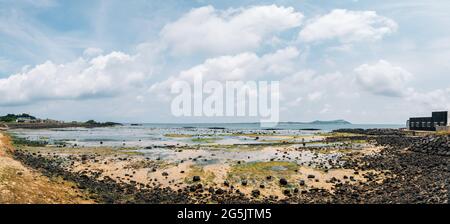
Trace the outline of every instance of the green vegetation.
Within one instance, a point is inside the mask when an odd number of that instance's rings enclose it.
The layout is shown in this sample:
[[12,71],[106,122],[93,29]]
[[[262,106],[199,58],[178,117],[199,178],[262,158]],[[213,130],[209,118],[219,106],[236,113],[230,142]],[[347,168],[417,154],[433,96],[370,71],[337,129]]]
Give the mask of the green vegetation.
[[37,118],[35,117],[25,113],[21,114],[17,114],[19,115],[12,114],[8,114],[5,116],[0,116],[0,122],[16,122],[17,119],[27,119],[34,120]]
[[450,131],[444,131],[446,130],[442,131],[438,131],[437,130],[436,135],[440,136],[441,135],[446,136],[450,136]]
[[292,162],[278,161],[273,161],[269,162],[255,162],[240,164],[236,165],[232,167],[229,173],[229,178],[233,179],[237,177],[242,178],[262,178],[268,175],[278,177],[287,177],[295,173],[295,170],[298,169],[298,165]]
[[202,166],[194,165],[191,166],[187,176],[184,181],[185,183],[190,184],[194,183],[193,179],[193,176],[200,176],[201,178],[201,182],[205,184],[208,183],[212,183],[216,177],[216,175],[212,172],[209,171],[205,171]]
[[149,168],[163,169],[173,165],[163,161],[142,160],[137,160],[139,161],[132,161],[123,168],[128,169],[135,169],[133,170]]
[[98,122],[94,120],[89,120],[84,123],[88,125],[103,126],[111,126],[120,125],[119,123],[111,122]]
[[98,122],[94,120],[89,120],[85,122],[84,121],[84,125],[88,127],[107,127],[112,126],[121,125],[120,123],[110,122]]
[[362,134],[349,133],[341,132],[331,132],[329,133],[322,133],[318,134],[318,136],[327,137],[344,137],[361,136],[365,136]]
[[218,140],[221,140],[221,138],[203,138],[197,137],[199,138],[193,138],[192,141],[198,143],[213,143]]
[[23,146],[38,147],[42,147],[47,145],[48,143],[47,141],[35,140],[29,140],[25,138],[20,137],[12,135],[11,136],[12,140],[14,145],[19,146]]
[[192,136],[193,135],[185,134],[166,134],[163,136],[171,138],[191,138]]

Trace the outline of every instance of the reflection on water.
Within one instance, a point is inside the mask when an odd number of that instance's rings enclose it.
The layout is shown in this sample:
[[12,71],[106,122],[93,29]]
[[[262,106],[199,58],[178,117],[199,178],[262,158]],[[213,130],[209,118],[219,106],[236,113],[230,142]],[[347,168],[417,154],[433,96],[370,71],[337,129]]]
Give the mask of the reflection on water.
[[[12,130],[12,134],[32,140],[45,140],[51,144],[64,142],[69,145],[80,147],[92,147],[103,146],[135,148],[145,156],[151,159],[162,159],[177,162],[192,160],[200,164],[206,164],[221,163],[231,161],[243,161],[247,162],[276,160],[280,161],[295,161],[299,163],[306,163],[312,160],[320,162],[336,160],[340,157],[339,153],[318,154],[307,150],[291,150],[289,154],[280,156],[276,148],[277,144],[289,143],[289,147],[293,148],[304,147],[304,143],[315,147],[330,146],[320,141],[322,139],[321,134],[337,128],[349,128],[349,125],[312,125],[298,124],[287,126],[281,125],[282,130],[262,130],[255,124],[203,124],[186,128],[187,125],[159,124],[145,124],[141,126],[128,125],[102,128],[73,128],[29,130]],[[369,128],[373,127],[382,128],[386,126],[362,126],[352,125],[353,128]],[[323,129],[319,131],[311,131],[299,130],[303,128],[312,128]],[[209,127],[224,127],[213,129]]]
[[[45,140],[51,142],[49,143],[64,141],[70,144],[76,144],[79,146],[113,146],[118,147],[122,146],[133,147],[162,146],[167,145],[200,145],[217,144],[224,145],[247,144],[260,144],[267,140],[268,143],[283,140],[282,136],[290,136],[311,135],[316,132],[296,130],[279,130],[275,131],[271,130],[231,129],[223,129],[167,127],[156,128],[152,126],[126,126],[109,127],[105,128],[93,128],[89,129],[85,128],[49,129],[31,130],[14,130],[10,132],[22,137],[32,140]],[[256,135],[263,135],[257,139]]]

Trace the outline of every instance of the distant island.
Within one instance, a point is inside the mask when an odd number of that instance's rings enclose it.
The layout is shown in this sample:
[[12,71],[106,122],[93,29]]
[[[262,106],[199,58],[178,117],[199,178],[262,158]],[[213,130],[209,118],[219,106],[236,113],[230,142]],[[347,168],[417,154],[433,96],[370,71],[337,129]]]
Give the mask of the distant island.
[[309,123],[312,124],[353,124],[345,120],[339,119],[339,120],[323,121],[317,120]]
[[352,124],[351,122],[341,119],[337,120],[333,120],[327,121],[316,120],[311,122],[281,122],[279,123],[294,124],[310,124],[321,125],[338,124]]
[[[95,127],[107,127],[119,125],[123,124],[112,122],[98,122],[93,120],[89,120],[84,122],[74,121],[69,122],[50,119],[41,119],[26,113],[20,114],[8,114],[4,116],[0,116],[0,129],[15,129],[19,128],[30,129],[57,128],[80,127],[92,128]],[[316,125],[348,125],[353,124],[347,121],[342,119],[332,120],[327,121],[317,120],[309,122],[278,122],[281,124],[293,124]],[[208,127],[211,129],[224,129],[221,127]],[[140,126],[141,124],[134,123],[130,126]],[[307,129],[310,130],[320,130],[318,129]]]
[[28,114],[24,113],[22,114],[17,114],[19,115],[12,114],[8,114],[4,116],[0,116],[0,122],[8,122],[8,123],[12,122],[16,122],[30,120],[37,120],[37,118]]
[[41,119],[31,115],[24,113],[20,114],[8,114],[4,116],[0,116],[0,128],[6,128],[13,129],[18,128],[31,129],[54,128],[82,127],[90,128],[99,127],[107,127],[111,126],[122,125],[120,123],[110,122],[98,122],[93,120],[89,120],[85,122],[74,121],[68,122],[49,119]]

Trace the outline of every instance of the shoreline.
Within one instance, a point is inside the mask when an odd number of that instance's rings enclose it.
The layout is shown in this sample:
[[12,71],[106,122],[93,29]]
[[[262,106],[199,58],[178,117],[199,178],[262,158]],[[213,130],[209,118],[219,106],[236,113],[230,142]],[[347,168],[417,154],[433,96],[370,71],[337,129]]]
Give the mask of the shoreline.
[[42,172],[24,165],[23,163],[13,157],[15,150],[11,143],[11,139],[0,130],[0,204],[95,204],[94,200],[90,199],[86,193],[78,189],[76,184],[72,182],[66,181],[58,177],[51,177],[45,176]]
[[[315,150],[314,148],[306,149],[279,148],[275,150],[278,160],[257,163],[239,162],[230,162],[220,166],[204,166],[199,170],[190,166],[196,158],[177,164],[165,164],[163,160],[149,160],[142,156],[128,151],[94,148],[84,149],[40,147],[23,147],[15,150],[13,154],[14,158],[50,177],[59,177],[75,183],[77,187],[90,193],[95,201],[102,203],[265,203],[448,203],[448,167],[450,155],[448,136],[417,137],[404,135],[397,131],[389,132],[372,130],[362,134],[328,137],[327,141],[334,142],[363,139],[372,142],[372,147],[350,151],[342,160],[346,162],[341,166],[309,169],[307,165],[295,165],[284,158],[291,157],[299,150]],[[434,154],[432,149],[421,153],[420,149],[436,143],[441,148],[438,154]],[[317,150],[314,155],[329,152],[331,147]],[[266,171],[268,167],[280,167],[287,170]],[[262,173],[259,178],[250,178],[258,173]],[[268,173],[272,175],[270,180],[266,179]],[[194,176],[199,176],[199,181],[193,180]]]
[[93,124],[85,123],[0,123],[2,125],[6,125],[0,131],[4,131],[16,129],[40,129],[61,128],[79,128],[77,127],[86,128],[109,127],[116,126],[122,124],[114,123],[97,123]]

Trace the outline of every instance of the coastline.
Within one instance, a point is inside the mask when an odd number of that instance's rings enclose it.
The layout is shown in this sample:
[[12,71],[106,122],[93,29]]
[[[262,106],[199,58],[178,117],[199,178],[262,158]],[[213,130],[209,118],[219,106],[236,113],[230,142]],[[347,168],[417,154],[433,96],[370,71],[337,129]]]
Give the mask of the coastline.
[[50,177],[43,175],[41,171],[36,170],[25,165],[13,157],[15,150],[10,138],[4,132],[0,131],[0,204],[91,204],[95,203],[87,194],[77,189],[76,184],[56,177]]
[[[118,125],[122,125],[118,123],[82,123],[76,122],[78,123],[3,123],[3,125],[6,125],[3,129],[3,131],[5,131],[9,129],[41,129],[60,128],[74,128],[78,127],[85,128],[109,127],[110,127]],[[2,131],[2,129],[1,128],[0,131]]]
[[[88,192],[94,201],[101,203],[448,203],[448,171],[449,153],[448,136],[436,137],[443,140],[443,154],[433,154],[434,150],[422,152],[413,149],[421,148],[427,137],[408,136],[402,132],[390,130],[386,131],[374,130],[361,132],[355,135],[346,130],[344,135],[338,132],[325,138],[327,142],[368,141],[367,147],[343,150],[338,148],[326,147],[297,148],[286,145],[256,150],[265,150],[275,155],[271,161],[257,162],[234,161],[219,165],[195,166],[193,162],[208,158],[195,155],[198,151],[181,147],[172,147],[178,155],[188,154],[192,156],[188,160],[172,164],[160,159],[153,160],[146,158],[133,149],[121,149],[106,147],[56,147],[52,146],[40,147],[20,147],[11,154],[16,159],[51,178],[61,178],[76,184],[78,189]],[[325,162],[318,162],[319,166],[312,168],[305,164],[297,164],[288,159],[305,150],[312,151],[314,156],[330,153],[335,149],[345,154],[341,159],[346,163],[329,167]]]

